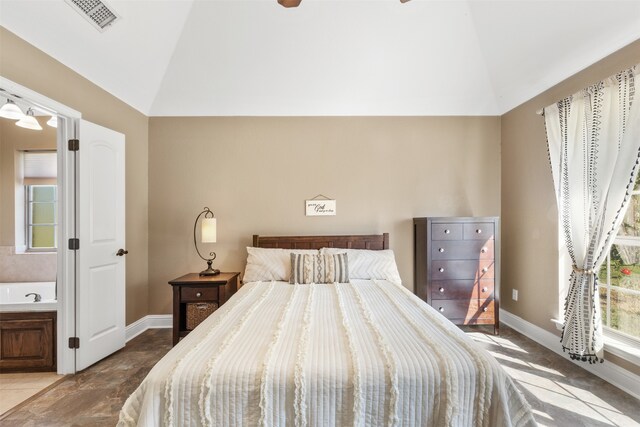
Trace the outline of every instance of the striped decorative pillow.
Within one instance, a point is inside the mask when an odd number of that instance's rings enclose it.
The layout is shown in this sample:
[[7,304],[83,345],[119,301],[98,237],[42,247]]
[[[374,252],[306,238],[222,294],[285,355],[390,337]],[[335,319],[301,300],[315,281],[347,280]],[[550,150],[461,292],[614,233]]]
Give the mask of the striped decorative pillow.
[[348,265],[348,259],[346,254],[334,254],[330,255],[301,254],[291,253],[291,269],[290,284],[331,283],[347,283],[349,278]]

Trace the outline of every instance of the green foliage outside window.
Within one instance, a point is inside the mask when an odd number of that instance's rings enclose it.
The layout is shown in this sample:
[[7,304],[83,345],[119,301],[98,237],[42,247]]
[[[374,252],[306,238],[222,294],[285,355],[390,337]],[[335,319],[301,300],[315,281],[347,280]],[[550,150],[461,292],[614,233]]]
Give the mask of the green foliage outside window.
[[604,325],[616,330],[640,339],[640,244],[640,204],[640,195],[634,194],[618,234],[619,240],[613,245],[609,255],[609,271],[606,262],[599,273],[599,281],[601,285],[599,291],[601,308]]

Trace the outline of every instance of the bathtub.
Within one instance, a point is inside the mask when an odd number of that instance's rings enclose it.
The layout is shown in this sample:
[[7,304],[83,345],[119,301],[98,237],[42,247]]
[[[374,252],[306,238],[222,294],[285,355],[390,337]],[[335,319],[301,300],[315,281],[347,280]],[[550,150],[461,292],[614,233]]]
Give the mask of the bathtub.
[[[56,290],[56,282],[19,282],[17,283],[0,283],[0,311],[5,312],[13,312],[55,310],[57,309]],[[35,303],[33,295],[26,297],[27,293],[35,293],[41,295],[41,301]]]
[[[25,372],[56,371],[56,343],[58,302],[56,298],[56,282],[22,282],[20,283],[0,283],[0,325],[3,335],[3,350],[0,355],[0,372]],[[27,297],[29,293],[39,294],[42,299],[35,303],[33,294]]]

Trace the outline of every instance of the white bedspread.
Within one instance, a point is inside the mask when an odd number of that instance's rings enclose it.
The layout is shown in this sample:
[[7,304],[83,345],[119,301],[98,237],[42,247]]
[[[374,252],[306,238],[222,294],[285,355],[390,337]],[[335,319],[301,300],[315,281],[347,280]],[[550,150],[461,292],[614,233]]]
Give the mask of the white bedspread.
[[535,426],[529,406],[495,359],[433,309],[403,287],[384,281],[354,281],[349,284],[292,285],[280,282],[246,284],[225,304],[171,350],[152,370],[136,391],[127,400],[121,412],[119,425],[166,426],[208,425],[227,426],[261,425],[274,426],[374,426],[379,425],[426,426]]

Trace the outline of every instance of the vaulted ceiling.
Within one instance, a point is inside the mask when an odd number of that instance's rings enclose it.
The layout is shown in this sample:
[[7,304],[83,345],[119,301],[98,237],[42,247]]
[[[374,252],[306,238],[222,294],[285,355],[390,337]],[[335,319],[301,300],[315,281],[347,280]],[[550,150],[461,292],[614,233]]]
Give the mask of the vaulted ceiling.
[[497,115],[505,112],[640,37],[640,1],[501,0],[491,1],[375,0],[303,0],[298,8],[284,8],[275,0],[105,0],[122,18],[103,32],[99,32],[62,0],[0,0],[0,24],[130,105],[149,116],[286,115]]

